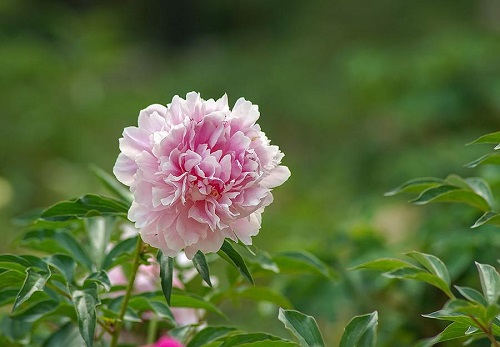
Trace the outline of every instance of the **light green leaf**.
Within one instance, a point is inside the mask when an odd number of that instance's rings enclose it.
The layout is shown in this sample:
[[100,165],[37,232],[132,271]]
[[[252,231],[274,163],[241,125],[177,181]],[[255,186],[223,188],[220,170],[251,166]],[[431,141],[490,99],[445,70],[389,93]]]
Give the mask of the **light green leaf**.
[[387,271],[392,271],[397,269],[406,268],[417,268],[414,265],[402,260],[394,258],[381,258],[361,264],[349,269],[350,270],[366,269],[373,270],[377,270],[386,272]]
[[129,260],[132,256],[137,244],[139,236],[134,236],[136,237],[129,238],[121,241],[113,248],[111,250],[105,257],[103,261],[102,268],[104,270],[108,270],[119,264],[124,257],[124,260]]
[[376,340],[376,328],[378,324],[378,315],[377,311],[372,312],[374,313],[354,317],[349,323],[345,329],[339,347],[371,347],[375,346]]
[[85,229],[88,236],[90,247],[90,252],[92,255],[93,262],[97,265],[97,269],[100,270],[102,265],[106,250],[110,243],[110,238],[113,231],[116,225],[116,218],[112,217],[95,217],[91,218],[84,219]]
[[460,293],[463,296],[468,300],[478,304],[486,307],[488,304],[486,300],[482,294],[476,290],[472,288],[467,287],[455,286],[455,287]]
[[332,268],[310,253],[305,251],[293,251],[289,252],[283,252],[278,254],[273,258],[282,273],[309,273],[322,275],[328,279],[332,280],[337,277]]
[[85,342],[79,332],[77,328],[72,323],[68,323],[63,326],[58,330],[51,335],[50,335],[48,339],[44,342],[43,347],[60,347],[64,346],[73,347],[85,346]]
[[116,178],[100,168],[96,166],[91,166],[91,170],[106,188],[112,193],[119,197],[122,201],[130,206],[133,199],[133,195],[130,192],[128,188],[119,182]]
[[266,301],[282,307],[288,309],[292,308],[293,306],[287,298],[283,295],[267,287],[240,287],[231,293],[231,297],[236,297],[250,299],[256,301]]
[[212,342],[236,330],[235,328],[229,327],[207,327],[197,333],[196,334],[187,345],[186,347],[204,347],[208,343]]
[[90,270],[93,266],[92,261],[86,250],[82,247],[81,242],[77,241],[72,234],[64,230],[42,229],[36,229],[28,232],[26,234],[21,241],[22,246],[46,252],[50,254],[58,253],[62,253],[70,256],[78,262],[86,267]]
[[206,283],[212,288],[212,284],[210,280],[210,276],[209,267],[204,254],[200,251],[198,251],[194,256],[192,260],[194,266],[197,271],[205,282]]
[[280,307],[278,318],[285,326],[286,328],[290,330],[297,339],[301,347],[324,347],[325,345],[322,336],[315,320],[313,317],[306,315],[298,311],[290,310],[285,310]]
[[500,154],[495,153],[491,153],[486,155],[485,155],[465,165],[465,167],[472,168],[474,168],[480,165],[487,164],[500,165]]
[[471,318],[471,316],[475,317],[483,322],[486,317],[486,310],[483,306],[463,300],[458,299],[456,300],[451,300],[447,303],[443,309],[429,314],[424,314],[421,316],[428,318],[450,321],[478,328],[480,328],[476,321]]
[[500,276],[496,269],[490,265],[486,264],[482,264],[475,262],[479,272],[480,280],[483,293],[489,305],[496,304],[500,295]]
[[410,268],[403,268],[394,270],[390,272],[384,273],[384,276],[390,278],[407,279],[411,279],[420,281],[428,283],[436,287],[441,290],[445,293],[451,298],[455,297],[454,296],[451,291],[448,284],[442,279],[437,276],[430,273],[422,269],[408,267]]
[[483,198],[488,204],[489,208],[491,209],[494,207],[495,203],[492,191],[488,183],[481,178],[477,177],[471,177],[465,179],[470,188],[471,189],[479,196]]
[[44,220],[53,221],[62,221],[77,218],[87,218],[97,216],[109,216],[126,217],[128,212],[129,206],[121,201],[113,198],[100,196],[91,194],[88,194],[70,201],[65,201],[57,203],[43,212],[40,218]]
[[172,286],[173,280],[173,273],[174,259],[165,255],[160,251],[158,251],[157,260],[160,265],[160,278],[162,291],[166,300],[169,305],[171,305]]
[[87,347],[93,347],[94,335],[97,317],[96,316],[96,306],[100,304],[97,294],[97,285],[94,283],[88,283],[85,288],[71,290],[72,300],[77,314],[80,333]]
[[485,224],[489,224],[497,226],[500,226],[500,215],[495,212],[490,211],[483,214],[471,227],[472,228],[476,228]]
[[423,340],[418,342],[414,347],[431,347],[441,342],[462,338],[474,336],[480,336],[485,334],[480,331],[474,330],[473,332],[469,332],[470,326],[455,322],[454,322],[449,325],[439,334],[432,338]]
[[0,273],[0,290],[9,289],[15,289],[16,291],[16,298],[18,292],[26,278],[26,274],[24,274],[15,270],[10,270]]
[[483,211],[490,211],[490,204],[481,196],[470,190],[466,190],[455,187],[455,186],[446,185],[433,188],[431,188],[425,191],[415,199],[410,202],[420,205],[426,204],[432,202],[455,202],[464,203],[477,208]]
[[43,290],[48,279],[50,278],[51,274],[49,269],[43,270],[36,270],[33,268],[28,268],[26,271],[26,278],[22,287],[17,295],[12,311],[15,311],[19,306],[30,298],[35,292]]
[[254,284],[253,278],[248,269],[245,262],[242,257],[232,246],[228,241],[224,241],[224,242],[219,252],[217,252],[221,257],[237,268],[242,275],[250,282]]
[[451,282],[450,276],[448,270],[443,262],[438,258],[432,255],[414,251],[406,254],[415,260],[420,264],[426,268],[427,270],[441,279],[449,286]]
[[484,135],[469,143],[466,145],[477,144],[481,144],[485,143],[492,144],[499,144],[500,142],[500,131],[498,132],[496,132]]
[[426,190],[430,188],[436,187],[444,184],[444,180],[438,178],[430,177],[426,177],[422,178],[418,178],[410,180],[406,182],[394,189],[384,194],[386,196],[393,196],[404,192],[407,193],[421,193]]

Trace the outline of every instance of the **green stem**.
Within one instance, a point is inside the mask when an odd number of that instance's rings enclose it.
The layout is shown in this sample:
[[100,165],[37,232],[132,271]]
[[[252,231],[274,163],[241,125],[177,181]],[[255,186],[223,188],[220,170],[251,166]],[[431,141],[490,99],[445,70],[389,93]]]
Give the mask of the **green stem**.
[[136,276],[140,263],[141,256],[143,248],[143,244],[142,239],[138,237],[135,253],[131,276],[128,283],[127,287],[122,303],[120,312],[118,317],[116,321],[115,328],[112,339],[110,347],[116,347],[118,343],[120,333],[122,328],[123,322],[123,318],[126,312],[131,295]]
[[156,341],[158,326],[158,321],[156,317],[153,317],[150,321],[148,327],[147,335],[147,339],[146,344],[148,345],[152,344]]

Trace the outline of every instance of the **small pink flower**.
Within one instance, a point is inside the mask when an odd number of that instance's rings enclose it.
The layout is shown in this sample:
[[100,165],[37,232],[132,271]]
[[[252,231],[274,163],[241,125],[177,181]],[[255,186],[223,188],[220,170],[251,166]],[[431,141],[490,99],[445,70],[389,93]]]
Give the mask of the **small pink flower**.
[[176,256],[183,248],[190,260],[199,249],[205,253],[218,251],[226,237],[250,245],[253,237],[258,233],[261,225],[261,212],[274,199],[270,190],[286,181],[290,175],[288,168],[279,164],[284,156],[277,146],[273,146],[256,122],[260,115],[257,106],[242,98],[238,99],[233,109],[229,109],[226,95],[218,100],[203,100],[198,93],[188,93],[185,100],[176,95],[168,106],[152,105],[139,113],[138,127],[126,127],[120,140],[120,152],[113,171],[118,180],[130,187],[134,200],[128,214],[129,219],[134,222],[145,242],[160,249],[168,256]]
[[174,339],[169,337],[161,337],[157,342],[153,344],[148,346],[143,346],[146,347],[183,347],[183,345],[181,343]]

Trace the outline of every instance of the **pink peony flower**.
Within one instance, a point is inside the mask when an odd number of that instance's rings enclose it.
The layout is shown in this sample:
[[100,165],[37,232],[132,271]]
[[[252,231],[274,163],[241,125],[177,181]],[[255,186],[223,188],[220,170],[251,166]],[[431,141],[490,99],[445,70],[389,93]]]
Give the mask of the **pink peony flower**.
[[170,256],[175,256],[183,249],[190,260],[199,249],[205,253],[218,251],[226,237],[249,245],[261,226],[261,212],[273,199],[271,189],[285,182],[290,175],[289,168],[280,164],[284,155],[277,146],[273,146],[256,122],[260,115],[257,106],[242,98],[238,99],[233,109],[229,109],[226,94],[218,100],[203,100],[198,93],[191,92],[183,99],[176,95],[168,106],[152,105],[139,113],[138,126],[125,128],[120,143],[120,152],[113,171],[119,181],[129,186],[135,198],[127,216],[140,231],[143,240]]
[[169,337],[161,337],[157,342],[153,344],[148,346],[143,346],[146,347],[183,347],[183,345],[181,343],[174,339]]

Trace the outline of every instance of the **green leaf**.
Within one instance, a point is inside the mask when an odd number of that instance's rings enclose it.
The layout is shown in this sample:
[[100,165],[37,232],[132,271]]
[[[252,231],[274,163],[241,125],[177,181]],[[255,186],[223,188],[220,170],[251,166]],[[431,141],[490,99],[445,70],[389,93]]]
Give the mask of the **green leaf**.
[[106,252],[106,248],[110,245],[110,238],[113,231],[116,225],[116,218],[110,217],[95,217],[91,218],[84,219],[85,229],[88,235],[90,247],[92,258],[99,271],[101,269],[102,263]]
[[46,315],[55,311],[57,307],[58,303],[53,300],[44,300],[40,301],[20,312],[17,312],[10,317],[20,320],[24,322],[28,322],[32,323],[35,322]]
[[121,241],[113,248],[111,250],[105,257],[103,261],[102,268],[104,270],[108,270],[119,264],[124,257],[126,260],[130,260],[135,249],[138,241],[139,236],[134,236],[136,237],[129,238]]
[[256,264],[262,269],[276,273],[280,273],[280,270],[277,264],[272,258],[267,251],[259,250],[256,253],[255,257],[254,257],[248,260],[252,263]]
[[74,272],[76,268],[76,263],[73,258],[67,255],[63,254],[55,254],[45,258],[46,262],[57,269],[64,277],[68,283],[73,283],[74,277]]
[[63,325],[60,329],[56,331],[44,342],[43,347],[56,347],[69,346],[73,347],[85,345],[85,341],[82,338],[77,328],[71,323],[66,323],[68,324]]
[[14,270],[9,270],[4,272],[0,273],[0,290],[9,289],[16,289],[16,298],[18,293],[27,275]]
[[458,188],[455,186],[445,185],[434,188],[431,188],[425,191],[415,199],[410,202],[420,205],[426,204],[432,202],[455,202],[464,203],[477,208],[483,211],[490,211],[490,204],[481,196],[470,190],[466,190]]
[[295,347],[300,346],[296,343],[291,341],[281,340],[265,340],[263,341],[254,342],[239,344],[236,346],[243,347]]
[[280,253],[273,258],[282,273],[290,272],[288,273],[309,273],[318,274],[323,276],[332,281],[336,276],[332,268],[310,253],[305,251],[292,251],[290,252],[286,252]]
[[[8,289],[6,290],[1,290],[0,293],[0,307],[5,305],[12,304],[15,300],[18,290],[14,289]],[[2,280],[0,277],[0,281]]]
[[236,330],[235,328],[229,327],[207,327],[197,333],[196,334],[187,345],[186,347],[202,347],[209,343],[214,341]]
[[436,287],[441,290],[445,293],[451,298],[455,297],[454,296],[451,291],[448,284],[442,279],[437,276],[430,273],[422,269],[416,268],[412,268],[408,267],[394,270],[390,272],[384,273],[384,276],[390,278],[407,279],[411,279],[420,281],[428,283]]
[[431,347],[441,342],[462,338],[474,336],[480,336],[485,334],[480,331],[475,331],[471,333],[467,331],[469,331],[469,326],[456,322],[454,322],[449,325],[439,334],[432,338],[423,340],[418,342],[414,347]]
[[49,269],[45,270],[38,270],[38,271],[33,268],[28,268],[26,271],[26,278],[22,287],[17,295],[12,311],[15,311],[19,306],[30,298],[35,292],[43,290],[48,279],[50,278],[51,274]]
[[492,224],[490,225],[500,226],[500,215],[494,212],[489,211],[483,214],[471,227],[472,228],[476,228],[485,224]]
[[7,337],[10,341],[18,343],[24,345],[28,345],[30,342],[30,333],[32,329],[33,324],[5,316],[4,316],[0,324],[0,337]]
[[85,288],[71,290],[72,299],[78,318],[78,324],[80,333],[87,347],[92,347],[93,343],[96,324],[97,319],[96,314],[96,306],[100,304],[98,297],[97,286],[95,283],[88,283]]
[[194,266],[197,271],[205,282],[206,283],[212,288],[212,284],[210,280],[210,275],[209,268],[208,264],[204,255],[201,251],[198,251],[194,256],[192,260]]
[[267,287],[240,287],[235,290],[231,293],[231,297],[236,297],[250,299],[256,301],[266,301],[282,307],[288,309],[293,307],[289,300],[283,295]]
[[169,307],[165,303],[158,300],[151,299],[144,296],[139,295],[135,295],[130,298],[129,307],[135,310],[140,313],[147,311],[150,311],[154,313],[160,318],[168,321],[171,326],[175,326],[175,319]]
[[465,180],[470,188],[474,192],[479,196],[483,198],[488,204],[489,208],[491,209],[494,207],[495,203],[494,197],[490,187],[488,183],[481,178],[477,177],[469,177],[471,178],[466,178]]
[[251,283],[254,284],[253,279],[247,267],[245,262],[242,257],[232,246],[228,241],[224,241],[224,242],[219,252],[217,252],[221,257],[237,268],[242,275]]
[[188,293],[177,291],[171,295],[171,300],[170,307],[187,307],[192,308],[203,309],[216,314],[222,317],[226,317],[219,308],[210,302],[201,297],[198,296],[191,293]]
[[456,299],[458,300],[451,300],[447,303],[443,309],[429,314],[424,314],[421,316],[428,318],[450,321],[478,328],[481,328],[476,321],[471,318],[471,316],[475,317],[483,322],[486,317],[486,309],[482,306],[477,304],[462,300]]
[[455,286],[455,287],[460,293],[463,296],[468,300],[478,304],[486,307],[488,304],[486,300],[482,294],[476,290],[472,288],[467,287]]
[[500,131],[498,132],[496,132],[484,135],[469,143],[466,145],[477,144],[482,144],[486,143],[491,144],[496,144],[500,143]]
[[449,286],[451,282],[450,276],[448,270],[443,262],[438,258],[432,255],[414,251],[406,254],[425,267],[427,270],[441,279]]
[[160,266],[160,279],[162,291],[166,300],[169,305],[171,304],[172,287],[173,279],[173,273],[174,259],[165,255],[160,251],[158,251],[157,260]]
[[13,270],[21,273],[25,273],[26,268],[33,266],[30,262],[23,258],[22,257],[10,254],[1,254],[0,257],[0,269]]
[[105,187],[112,193],[119,197],[122,201],[130,206],[133,199],[133,196],[130,192],[128,188],[119,182],[116,178],[100,168],[96,166],[91,166],[91,170]]
[[220,339],[219,340],[223,342],[219,347],[226,347],[245,346],[258,342],[265,344],[260,346],[271,346],[272,341],[287,343],[279,346],[294,346],[294,344],[291,344],[290,341],[285,341],[278,337],[271,335],[263,333],[241,333],[239,334],[231,334]]
[[85,282],[90,281],[95,283],[101,286],[105,289],[105,291],[109,292],[111,288],[111,283],[107,273],[103,270],[100,271],[91,273],[85,280]]
[[285,310],[280,307],[278,318],[285,326],[288,329],[292,332],[294,336],[298,339],[300,346],[305,347],[324,347],[325,345],[315,319],[298,311],[290,310]]
[[42,213],[40,219],[51,221],[61,221],[78,218],[87,218],[97,216],[111,216],[126,217],[129,207],[128,205],[119,200],[113,198],[100,196],[91,194],[88,194],[70,201],[64,201],[56,204],[50,207]]
[[362,315],[354,317],[348,324],[344,331],[339,347],[371,347],[375,346],[376,340],[376,328],[378,324],[378,312],[374,311],[373,313],[369,314]]
[[90,270],[93,266],[92,260],[86,251],[82,246],[80,241],[76,240],[73,235],[65,230],[41,229],[37,229],[27,232],[21,241],[21,245],[30,248],[43,251],[52,254],[57,253],[61,253],[69,255],[79,263],[83,265]]
[[486,264],[482,264],[475,262],[479,272],[480,280],[483,293],[489,305],[496,304],[500,295],[500,276],[494,267],[490,265]]
[[438,178],[428,177],[418,178],[410,180],[406,182],[394,189],[384,194],[386,196],[393,196],[404,192],[407,193],[421,193],[426,190],[430,188],[436,187],[444,184],[444,180]]
[[406,268],[417,268],[414,265],[402,260],[394,258],[381,258],[361,264],[349,269],[350,270],[366,269],[373,270],[377,270],[386,272],[387,271],[392,271],[397,269]]
[[478,166],[483,164],[487,164],[500,165],[500,154],[495,153],[492,153],[485,155],[465,165],[465,167],[470,168],[474,168]]

